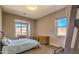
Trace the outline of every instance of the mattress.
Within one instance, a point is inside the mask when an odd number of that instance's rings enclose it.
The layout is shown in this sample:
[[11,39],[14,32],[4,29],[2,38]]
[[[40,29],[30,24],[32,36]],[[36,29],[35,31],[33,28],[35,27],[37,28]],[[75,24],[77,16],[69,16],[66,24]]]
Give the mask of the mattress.
[[22,52],[33,48],[39,45],[39,44],[40,43],[35,40],[29,39],[27,38],[25,39],[13,40],[13,43],[7,46],[3,46],[2,50],[2,54],[14,54]]

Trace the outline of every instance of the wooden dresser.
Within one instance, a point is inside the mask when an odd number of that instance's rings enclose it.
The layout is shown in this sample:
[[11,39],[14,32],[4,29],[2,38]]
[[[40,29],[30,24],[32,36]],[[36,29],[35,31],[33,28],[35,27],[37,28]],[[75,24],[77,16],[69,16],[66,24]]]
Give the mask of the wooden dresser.
[[45,45],[49,44],[49,36],[37,36],[36,38],[40,43]]

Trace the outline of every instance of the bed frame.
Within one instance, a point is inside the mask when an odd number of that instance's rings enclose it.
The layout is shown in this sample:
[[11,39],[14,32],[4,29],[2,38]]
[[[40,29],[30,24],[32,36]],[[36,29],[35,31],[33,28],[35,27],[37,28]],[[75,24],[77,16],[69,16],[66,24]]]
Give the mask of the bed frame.
[[3,31],[0,31],[0,54],[2,54],[2,49],[4,45],[2,44],[2,40],[4,36],[5,35]]
[[3,39],[4,35],[4,32],[2,31],[0,31],[0,39]]
[[2,46],[3,48],[2,40],[4,36],[4,32],[2,31],[0,31],[0,55],[2,52]]

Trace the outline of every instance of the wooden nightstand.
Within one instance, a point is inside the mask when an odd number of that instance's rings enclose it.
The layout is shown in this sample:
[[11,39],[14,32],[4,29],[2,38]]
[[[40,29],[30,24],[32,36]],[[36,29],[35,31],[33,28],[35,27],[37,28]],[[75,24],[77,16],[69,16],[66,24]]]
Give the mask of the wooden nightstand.
[[49,36],[38,36],[37,39],[41,44],[48,45],[49,43]]

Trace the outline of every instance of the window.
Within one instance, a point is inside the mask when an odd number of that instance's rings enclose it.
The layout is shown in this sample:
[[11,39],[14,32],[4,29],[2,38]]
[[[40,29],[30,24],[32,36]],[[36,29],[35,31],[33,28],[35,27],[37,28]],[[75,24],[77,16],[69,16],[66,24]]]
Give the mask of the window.
[[16,36],[23,35],[30,36],[30,23],[25,21],[16,20],[15,24],[16,30]]
[[57,35],[60,36],[65,36],[66,35],[66,31],[67,21],[66,17],[62,17],[64,18],[60,18],[56,20],[57,31]]

